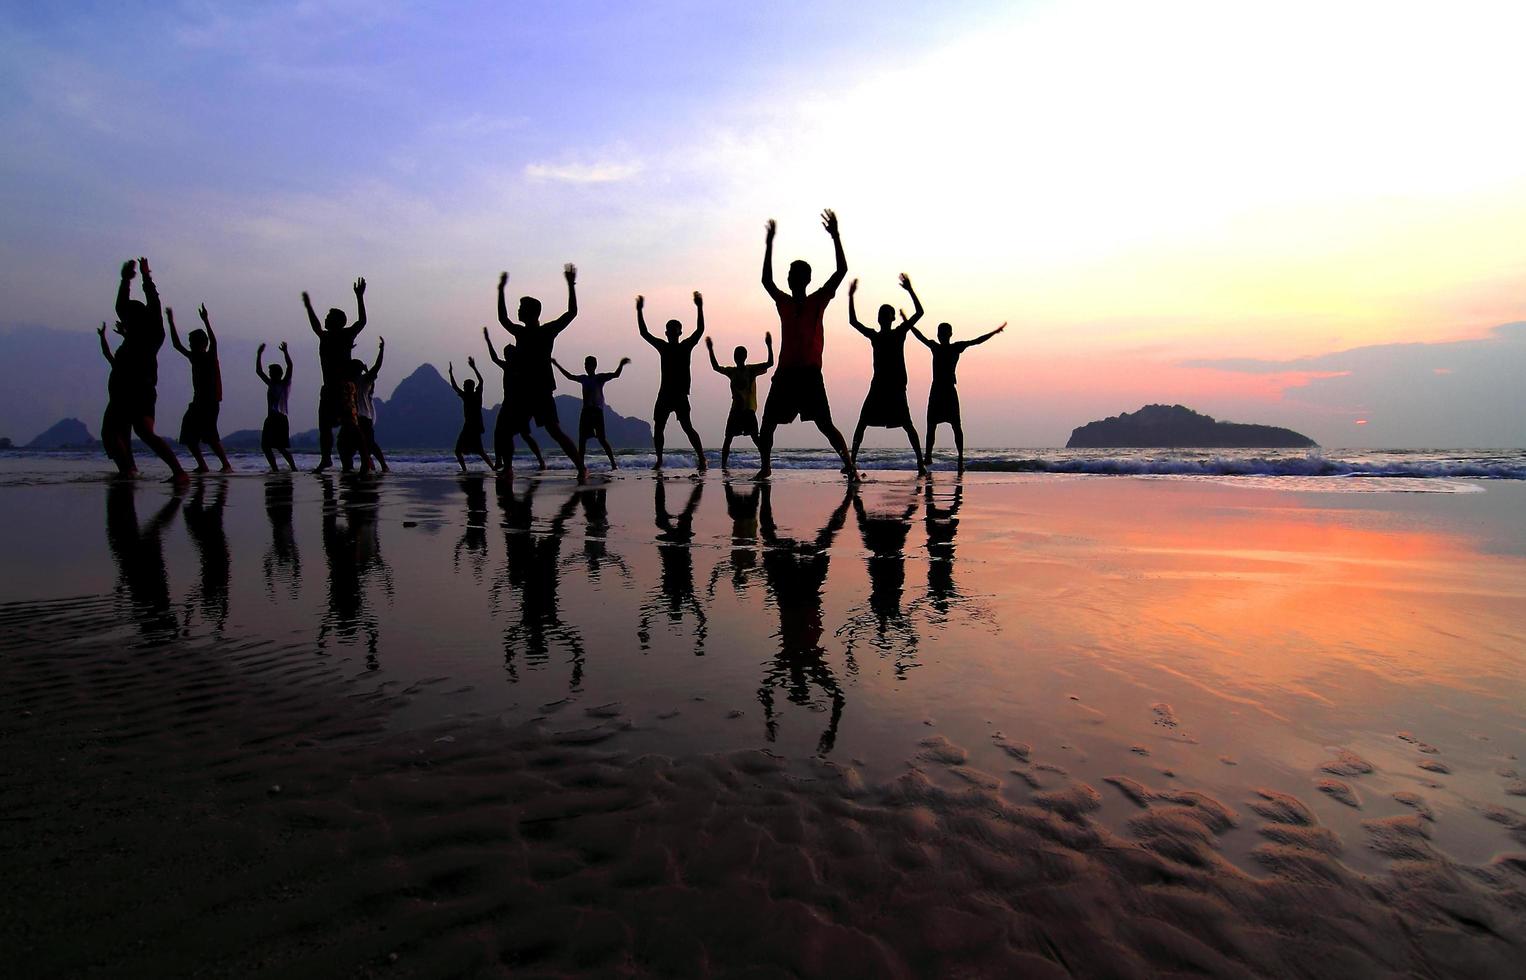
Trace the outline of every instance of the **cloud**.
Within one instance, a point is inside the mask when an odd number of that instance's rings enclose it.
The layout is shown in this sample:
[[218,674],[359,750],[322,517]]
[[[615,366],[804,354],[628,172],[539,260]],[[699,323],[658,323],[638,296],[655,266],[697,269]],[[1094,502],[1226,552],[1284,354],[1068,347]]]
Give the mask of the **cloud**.
[[618,182],[631,179],[641,171],[640,163],[633,162],[602,161],[588,164],[570,163],[561,164],[531,163],[525,167],[525,176],[531,180],[545,180],[578,184],[593,184]]

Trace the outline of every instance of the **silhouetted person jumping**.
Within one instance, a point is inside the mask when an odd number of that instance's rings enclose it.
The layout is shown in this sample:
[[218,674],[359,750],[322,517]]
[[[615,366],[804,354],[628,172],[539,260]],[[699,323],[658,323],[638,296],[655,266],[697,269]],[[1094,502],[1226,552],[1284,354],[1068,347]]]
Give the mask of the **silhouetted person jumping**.
[[198,308],[204,328],[191,331],[189,348],[181,342],[171,309],[166,311],[173,348],[189,360],[192,374],[192,399],[182,419],[179,441],[190,451],[197,463],[196,472],[205,473],[209,470],[201,450],[201,444],[205,443],[214,451],[221,464],[221,471],[230,472],[232,468],[221,442],[217,427],[222,397],[222,386],[216,339],[205,304]]
[[722,470],[728,469],[731,443],[737,435],[748,435],[761,450],[757,413],[757,380],[773,366],[775,360],[771,333],[765,332],[765,344],[768,354],[767,362],[760,364],[748,364],[746,360],[748,351],[744,346],[737,346],[734,351],[734,366],[721,366],[715,355],[713,338],[705,338],[712,369],[728,378],[732,398],[721,453]]
[[766,242],[762,273],[762,283],[775,302],[781,325],[781,352],[764,411],[759,443],[762,460],[758,479],[771,475],[771,455],[776,427],[796,419],[814,422],[843,461],[844,472],[854,477],[845,441],[833,423],[822,375],[822,358],[824,339],[823,313],[846,275],[847,265],[835,213],[828,209],[822,213],[823,225],[833,241],[836,264],[834,272],[816,292],[806,293],[811,277],[811,266],[802,260],[791,262],[787,280],[790,292],[785,293],[774,283],[772,261],[776,222],[770,218],[766,226]]
[[295,471],[296,467],[290,448],[289,398],[291,386],[292,363],[287,345],[283,340],[278,346],[285,362],[285,369],[278,365],[272,365],[267,373],[262,361],[267,344],[262,343],[257,347],[256,374],[266,386],[267,414],[261,433],[261,448],[269,464],[271,472],[278,472],[275,451],[281,452],[291,470]]
[[870,331],[856,317],[855,296],[858,285],[857,278],[849,284],[849,324],[870,341],[873,349],[873,374],[869,390],[862,407],[853,440],[850,465],[856,472],[858,455],[866,428],[870,426],[904,429],[912,446],[919,476],[926,473],[919,439],[911,419],[907,398],[907,379],[904,349],[904,340],[924,313],[907,274],[902,273],[898,282],[908,293],[914,306],[914,314],[896,326],[894,308],[889,304],[881,305],[878,312],[879,331]]
[[455,446],[455,455],[462,472],[467,472],[465,456],[469,453],[480,457],[491,471],[496,468],[488,456],[482,442],[484,427],[482,419],[482,376],[476,367],[474,358],[468,357],[467,363],[476,376],[476,381],[468,379],[458,386],[453,371],[453,363],[448,364],[448,379],[457,396],[461,400],[463,413],[463,424]]
[[[358,450],[369,458],[373,466],[379,466],[383,472],[390,472],[385,456],[375,437],[376,410],[374,403],[375,384],[384,360],[385,340],[379,337],[377,356],[372,365],[368,367],[360,360],[351,360],[352,379],[355,387],[356,421],[358,428],[359,441]],[[346,456],[346,469],[348,469],[348,456]]]
[[505,344],[501,358],[493,345],[488,327],[483,327],[483,335],[491,360],[502,370],[503,396],[495,422],[493,446],[499,472],[512,472],[512,458],[514,451],[514,439],[517,435],[523,438],[536,459],[540,470],[545,470],[546,464],[538,444],[531,433],[531,422],[526,412],[522,390],[515,367],[517,350],[513,344]]
[[[136,265],[131,259],[123,264],[116,305],[119,329],[125,339],[113,358],[113,376],[125,370],[122,388],[123,402],[121,420],[114,420],[114,438],[119,459],[127,462],[126,474],[136,474],[136,468],[132,461],[129,428],[169,466],[172,472],[171,483],[184,484],[190,479],[166,441],[153,430],[157,397],[158,355],[166,336],[160,298],[146,259],[141,256]],[[131,282],[138,270],[142,273],[144,301],[133,300],[130,295]]]
[[598,373],[596,356],[585,356],[585,375],[574,375],[569,372],[553,358],[552,365],[569,380],[580,385],[582,390],[581,409],[579,421],[578,450],[586,462],[586,442],[595,437],[606,453],[612,469],[618,468],[611,446],[607,439],[605,414],[606,404],[604,389],[606,383],[620,376],[624,367],[631,359],[627,357],[621,358],[614,372]]
[[364,301],[365,279],[358,277],[353,286],[357,307],[357,317],[354,326],[347,326],[347,314],[336,308],[330,308],[321,326],[314,310],[308,292],[301,293],[311,329],[318,338],[322,383],[320,388],[318,422],[321,459],[313,472],[321,472],[331,466],[334,445],[333,428],[341,424],[346,408],[345,386],[353,382],[351,375],[351,354],[356,336],[365,327],[367,319]]
[[671,318],[665,325],[666,340],[660,340],[650,333],[644,319],[644,296],[636,297],[636,314],[640,336],[659,352],[661,377],[659,391],[654,407],[653,438],[656,458],[655,469],[662,469],[665,427],[670,414],[676,416],[678,423],[691,442],[695,454],[697,470],[703,471],[708,467],[700,439],[691,422],[689,401],[691,385],[691,354],[704,333],[703,301],[699,291],[694,291],[693,297],[696,308],[696,330],[688,338],[680,339],[682,328],[680,321]]
[[[551,435],[574,465],[579,482],[586,482],[586,471],[582,455],[560,426],[554,402],[555,380],[551,364],[555,340],[577,315],[576,267],[568,262],[563,268],[568,290],[567,310],[562,316],[543,325],[539,322],[542,306],[539,300],[528,296],[522,297],[517,311],[522,323],[515,323],[508,318],[505,294],[508,272],[502,273],[499,280],[497,302],[499,322],[514,338],[518,346],[513,363],[516,375],[516,397],[522,397],[527,418],[537,423]],[[508,466],[503,466],[500,472],[509,472]]]
[[964,472],[964,448],[960,405],[956,385],[956,370],[959,357],[969,348],[983,343],[1005,330],[1006,322],[991,331],[969,341],[951,342],[952,326],[947,322],[938,324],[936,343],[913,329],[921,342],[928,346],[932,353],[932,375],[927,412],[927,443],[923,466],[931,466],[936,426],[945,422],[952,427],[958,454],[958,472]]

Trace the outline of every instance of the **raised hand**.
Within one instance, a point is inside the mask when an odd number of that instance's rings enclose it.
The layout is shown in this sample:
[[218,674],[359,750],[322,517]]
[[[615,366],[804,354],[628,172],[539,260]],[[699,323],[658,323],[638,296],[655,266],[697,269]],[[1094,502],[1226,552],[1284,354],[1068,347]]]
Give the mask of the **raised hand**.
[[357,297],[361,297],[365,293],[366,287],[366,282],[364,277],[358,277],[353,284],[353,291]]
[[103,341],[104,341],[107,329],[107,325],[105,321],[102,321],[101,325],[98,329],[98,334]]
[[767,347],[771,348],[773,343],[771,331],[765,333],[765,343]]
[[644,310],[644,295],[638,295],[635,301],[635,305],[638,312]]
[[619,362],[619,365],[623,365],[627,364],[632,363],[632,358],[628,357],[622,357]]
[[209,314],[207,308],[204,303],[198,306],[198,311],[201,321],[210,328]]
[[[258,345],[257,350],[257,356],[262,356],[267,348],[267,344],[263,342]],[[282,347],[284,350],[284,343]]]
[[[714,345],[712,337],[706,336],[704,340],[708,348],[713,349]],[[104,324],[103,327],[104,330]]]
[[311,309],[311,302],[310,295],[307,291],[303,291],[300,295],[305,306]]
[[382,351],[385,347],[385,338],[378,338],[378,349]]
[[149,267],[148,260],[144,257],[140,256],[138,262],[139,269],[145,280],[151,278],[151,273]]
[[898,280],[899,285],[906,291],[911,292],[912,288],[911,282],[908,275],[904,272],[899,275]]
[[164,311],[168,323],[172,331],[176,329],[175,319],[172,308],[166,307]]
[[506,271],[502,271],[500,275],[498,283],[498,288],[500,291],[505,288],[509,279],[509,273]]
[[575,264],[569,262],[564,265],[564,277],[570,286],[576,283],[577,270]]
[[123,263],[121,270],[121,277],[126,280],[130,280],[136,277],[136,261],[130,259]]
[[765,227],[766,241],[770,243],[774,240],[777,229],[777,224],[775,220],[771,218],[767,220]]
[[474,357],[469,355],[467,360],[468,366],[475,368],[475,362]]
[[286,353],[288,352],[288,347],[287,343],[283,341],[278,344],[278,348],[281,352]]
[[824,229],[835,239],[839,232],[838,223],[838,219],[834,211],[831,208],[823,210],[821,217]]
[[903,322],[905,322],[908,318],[905,310],[903,308],[898,310],[899,313]]
[[850,283],[849,290],[850,297],[856,293],[859,283],[859,279],[855,277]]
[[696,307],[702,307],[703,303],[702,295],[700,291],[696,290],[693,293],[693,300]]
[[1008,325],[1005,321],[995,329],[992,333],[998,334],[1004,331]]

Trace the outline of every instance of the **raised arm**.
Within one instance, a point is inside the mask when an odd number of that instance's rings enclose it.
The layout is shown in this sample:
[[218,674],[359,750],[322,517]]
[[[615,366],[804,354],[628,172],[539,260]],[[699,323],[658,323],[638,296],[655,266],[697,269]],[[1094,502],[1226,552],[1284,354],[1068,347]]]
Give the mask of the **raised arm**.
[[620,377],[625,366],[631,362],[631,358],[627,357],[622,357],[618,363],[615,371],[605,376],[609,380]]
[[476,378],[478,391],[482,391],[484,385],[483,378],[475,363],[474,357],[469,356],[467,363],[472,370]]
[[900,310],[902,321],[911,334],[930,349],[935,348],[935,342],[922,333],[909,321],[904,310]]
[[726,374],[726,372],[720,364],[715,354],[713,339],[706,337],[705,341],[711,365],[714,370],[719,373]]
[[554,357],[551,361],[552,365],[565,377],[572,382],[577,383],[581,383],[581,378],[568,372]]
[[506,367],[505,361],[499,355],[491,339],[489,329],[485,326],[482,331],[485,343],[489,352],[490,359],[498,366],[502,368]]
[[765,372],[774,366],[775,360],[774,349],[771,332],[765,332],[765,344],[767,352],[767,359],[763,367]]
[[269,379],[264,369],[262,360],[267,345],[264,343],[260,343],[257,348],[256,355],[256,373],[262,382],[269,383]]
[[848,270],[844,249],[842,244],[837,216],[833,210],[827,209],[822,212],[823,226],[831,237],[834,245],[835,259],[835,269],[833,273],[826,281],[823,288],[830,293],[834,293],[841,284]]
[[115,307],[119,321],[129,322],[128,309],[128,304],[131,298],[131,282],[136,274],[136,264],[134,260],[128,260],[121,266],[121,275]]
[[567,328],[577,315],[578,309],[575,286],[577,270],[573,263],[565,263],[564,268],[564,277],[567,283],[568,291],[567,311],[561,316],[550,322],[546,326],[558,332]]
[[201,304],[198,309],[199,316],[203,324],[208,337],[209,347],[209,351],[214,357],[217,355],[218,345],[217,339],[211,323],[208,311],[205,304]]
[[461,394],[461,390],[458,385],[454,376],[453,369],[453,362],[448,363],[448,380],[453,390],[459,395]]
[[114,365],[114,355],[110,347],[106,336],[107,330],[107,324],[103,321],[98,331],[100,346],[102,353],[108,364]]
[[358,335],[367,326],[367,315],[364,298],[366,283],[365,278],[361,277],[354,282],[353,287],[357,305],[357,318],[350,330],[351,337]]
[[859,280],[856,278],[850,282],[849,288],[848,311],[849,323],[856,331],[869,338],[873,336],[872,332],[859,321],[856,315],[856,309],[855,298]]
[[156,284],[152,277],[147,258],[140,256],[138,262],[146,303],[154,323],[162,336],[163,326],[163,314],[160,297]]
[[172,345],[175,350],[188,358],[191,356],[191,352],[182,342],[177,330],[172,309],[166,311],[169,325],[170,338]]
[[497,308],[499,324],[512,335],[518,338],[518,331],[522,329],[521,325],[514,322],[508,316],[505,292],[509,275],[506,271],[501,273],[497,287]]
[[293,365],[287,343],[283,341],[277,346],[281,353],[282,353],[285,365],[285,374],[283,380],[289,384],[292,378],[293,372]]
[[643,340],[659,351],[662,349],[663,343],[650,333],[644,318],[644,295],[637,295],[635,302],[636,314],[638,325],[638,331]]
[[908,275],[902,272],[899,277],[899,284],[909,295],[913,304],[913,314],[908,318],[903,317],[903,328],[908,329],[913,329],[915,324],[921,319],[924,313],[923,307],[915,292]]
[[968,341],[963,342],[960,346],[966,348],[984,343],[1004,331],[1007,325],[1005,321],[993,330]]
[[312,332],[321,339],[323,335],[321,324],[312,305],[309,293],[305,291],[301,294],[304,307]]
[[773,272],[773,248],[776,231],[776,222],[773,218],[766,222],[765,251],[763,260],[761,281],[765,289],[776,301],[784,298],[786,294],[778,288],[775,282]]
[[698,344],[705,331],[704,315],[702,294],[697,289],[693,293],[693,300],[696,307],[696,330],[684,343],[689,349]]

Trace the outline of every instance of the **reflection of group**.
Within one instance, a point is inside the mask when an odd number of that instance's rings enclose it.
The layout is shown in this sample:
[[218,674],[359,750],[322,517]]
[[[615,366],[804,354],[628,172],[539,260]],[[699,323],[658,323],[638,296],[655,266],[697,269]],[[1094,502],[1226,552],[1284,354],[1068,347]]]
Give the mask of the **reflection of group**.
[[[950,324],[940,323],[933,340],[916,328],[924,309],[906,274],[899,279],[915,310],[897,322],[892,304],[879,307],[876,331],[858,322],[855,304],[858,280],[849,284],[849,324],[871,342],[874,374],[856,426],[851,451],[833,420],[823,377],[824,315],[848,271],[836,215],[828,209],[821,217],[834,246],[835,268],[820,288],[810,291],[812,268],[801,259],[790,263],[785,291],[773,276],[774,221],[767,222],[762,281],[779,317],[780,347],[776,362],[772,334],[765,334],[766,362],[749,362],[746,347],[736,347],[731,365],[722,365],[705,330],[703,296],[694,291],[696,329],[685,338],[680,320],[667,319],[661,339],[646,328],[644,296],[635,298],[638,334],[658,352],[661,376],[652,416],[656,467],[663,467],[666,423],[673,417],[691,445],[699,470],[707,467],[702,441],[691,419],[691,356],[700,339],[705,339],[712,368],[727,379],[731,395],[721,452],[722,467],[728,466],[733,439],[751,437],[761,455],[760,479],[770,475],[776,429],[795,420],[814,423],[841,459],[844,473],[856,479],[858,454],[867,427],[904,429],[915,453],[919,474],[930,466],[937,425],[950,424],[963,470],[963,435],[955,372],[961,353],[999,333],[1006,325],[971,340],[954,342]],[[585,452],[589,439],[597,440],[614,468],[617,463],[605,433],[605,384],[619,377],[629,357],[612,372],[600,373],[595,357],[584,358],[585,374],[572,374],[554,358],[555,342],[577,316],[576,268],[566,264],[567,311],[543,323],[541,301],[525,295],[511,320],[505,293],[508,273],[498,279],[497,319],[512,340],[499,351],[484,327],[489,356],[503,373],[503,399],[494,428],[492,457],[484,444],[483,379],[472,357],[466,361],[474,376],[457,384],[452,363],[448,377],[462,404],[463,423],[454,454],[463,472],[472,456],[504,475],[510,472],[517,438],[523,438],[542,468],[546,463],[530,430],[537,425],[553,438],[585,481]],[[187,478],[171,447],[154,429],[159,353],[167,333],[190,364],[193,395],[183,418],[179,441],[194,455],[199,473],[208,470],[201,446],[212,449],[225,471],[231,468],[217,429],[222,387],[216,335],[205,305],[198,310],[203,324],[182,344],[170,309],[162,307],[146,258],[123,264],[116,307],[119,346],[113,351],[101,324],[101,349],[111,368],[101,437],[107,454],[125,476],[137,473],[130,440],[134,433],[171,468],[173,481]],[[388,470],[387,458],[376,440],[374,392],[386,345],[380,340],[373,364],[353,358],[356,339],[367,323],[364,278],[353,283],[357,312],[353,325],[344,311],[334,307],[320,320],[307,293],[301,294],[309,325],[318,340],[321,382],[318,407],[319,473],[333,466],[336,444],[343,470]],[[265,366],[261,344],[255,368],[267,391],[267,413],[260,444],[273,472],[280,454],[292,469],[289,404],[293,367],[285,342],[281,344],[284,365]],[[926,449],[921,446],[908,404],[904,341],[910,333],[932,351],[932,380],[926,412]],[[561,427],[555,404],[556,372],[582,387],[582,406],[576,442]],[[759,421],[757,383],[772,368],[773,378]],[[141,272],[144,301],[131,298],[131,282]]]

